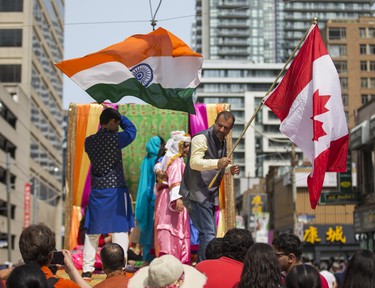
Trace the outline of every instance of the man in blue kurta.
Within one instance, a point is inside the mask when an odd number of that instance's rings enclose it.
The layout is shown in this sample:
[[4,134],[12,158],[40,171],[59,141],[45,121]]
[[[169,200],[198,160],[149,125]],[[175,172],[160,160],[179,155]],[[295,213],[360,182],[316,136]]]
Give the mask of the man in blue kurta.
[[[129,145],[136,138],[136,128],[133,124],[127,117],[123,116],[116,110],[112,108],[105,108],[100,116],[100,122],[101,128],[97,133],[87,137],[85,141],[85,150],[91,162],[91,190],[88,205],[85,224],[86,233],[85,238],[83,254],[83,278],[90,278],[94,269],[95,257],[98,246],[98,241],[100,234],[112,233],[112,242],[119,244],[125,250],[125,256],[128,249],[129,240],[128,235],[129,230],[134,226],[134,220],[132,212],[131,202],[124,174],[121,149]],[[123,131],[119,132],[119,125]]]

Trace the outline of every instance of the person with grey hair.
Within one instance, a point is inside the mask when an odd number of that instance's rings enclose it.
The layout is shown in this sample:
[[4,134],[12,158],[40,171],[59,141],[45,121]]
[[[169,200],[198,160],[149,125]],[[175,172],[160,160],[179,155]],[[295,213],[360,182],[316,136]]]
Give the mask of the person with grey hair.
[[321,261],[319,265],[320,274],[327,280],[328,286],[330,288],[337,288],[337,284],[336,279],[334,275],[334,274],[329,271],[328,270],[328,263],[325,261]]

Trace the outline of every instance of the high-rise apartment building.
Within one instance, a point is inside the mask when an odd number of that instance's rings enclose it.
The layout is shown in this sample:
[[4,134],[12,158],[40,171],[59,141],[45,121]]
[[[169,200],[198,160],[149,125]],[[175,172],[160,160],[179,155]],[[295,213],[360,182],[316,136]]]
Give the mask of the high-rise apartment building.
[[208,59],[217,60],[221,59],[230,60],[246,60],[253,63],[274,62],[276,55],[276,31],[275,27],[277,19],[275,16],[277,5],[273,0],[244,0],[226,1],[220,0],[212,1],[196,0],[196,7],[197,16],[193,31],[193,47],[198,53],[202,53],[204,59]]
[[193,46],[196,51],[203,54],[205,59],[246,60],[255,63],[281,63],[286,61],[312,22],[313,18],[318,18],[319,27],[322,29],[327,21],[331,19],[356,19],[360,16],[372,16],[374,0],[338,1],[315,1],[299,0],[295,1],[273,0],[214,0],[208,1],[196,0],[196,20],[193,31]]
[[[231,65],[237,61],[245,63],[262,64],[254,67],[261,67],[266,63],[285,63],[312,22],[312,18],[318,18],[318,24],[321,31],[328,19],[356,19],[360,16],[372,15],[374,0],[342,1],[293,1],[271,0],[262,1],[254,0],[214,0],[208,1],[196,0],[196,21],[193,27],[192,43],[195,50],[203,55],[206,64],[209,60],[214,61],[223,71],[216,70],[215,84],[207,82],[206,76],[214,72],[206,68],[212,64],[203,66],[203,78],[201,86],[197,90],[199,103],[211,101],[210,96],[218,102],[229,101],[238,101],[232,96],[239,92],[242,96],[242,102],[248,101],[247,97],[251,97],[249,92],[256,92],[245,75],[237,72],[236,84],[229,87],[227,83],[232,80],[227,74],[229,70],[225,65],[233,61]],[[371,67],[371,61],[367,59],[366,66],[367,72],[355,80],[349,79],[360,64],[351,64],[350,68],[346,66],[347,71],[343,73],[344,65],[342,57],[352,58],[350,61],[355,61],[355,57],[350,55],[360,55],[359,48],[354,52],[336,59],[333,50],[339,48],[332,46],[333,57],[340,76],[343,92],[343,100],[348,116],[350,128],[352,124],[350,116],[360,103],[372,97],[372,92],[368,89],[372,86]],[[257,153],[255,173],[250,173],[251,177],[262,177],[272,163],[263,162],[260,156],[267,152],[259,149],[252,153]],[[239,150],[233,154],[236,162],[243,162],[244,167],[254,164],[241,159],[250,159],[246,152]],[[372,45],[368,38],[366,43],[362,41],[362,49],[367,49],[370,54]],[[258,132],[256,147],[264,147],[264,141]],[[359,90],[359,84],[368,88],[363,88],[360,96],[353,91]],[[275,129],[274,134],[278,133],[277,129],[266,126],[261,126],[265,129]],[[286,145],[273,141],[273,147]],[[253,74],[262,75],[262,71],[252,70]],[[215,92],[205,93],[215,85]],[[352,88],[348,87],[348,81],[353,82]],[[234,142],[238,133],[234,131]],[[263,87],[264,91],[268,91],[268,87]],[[247,173],[253,169],[247,168]],[[248,177],[248,175],[241,175],[240,177]],[[366,64],[363,59],[362,67]],[[245,117],[244,122],[250,119]],[[366,33],[372,33],[369,29]],[[354,41],[349,45],[355,45]],[[234,110],[238,108],[232,105]]]
[[[33,1],[17,0],[0,0],[0,154],[0,244],[0,262],[10,259],[15,262],[19,260],[18,242],[22,227],[28,223],[35,223],[44,222],[60,235],[61,224],[62,181],[61,177],[62,169],[62,97],[63,77],[52,64],[62,60],[63,52],[64,29],[63,25],[64,13],[64,0],[37,0]],[[10,198],[10,215],[4,212],[8,197]],[[12,243],[8,243],[8,228],[6,224],[10,218],[10,237]],[[31,184],[31,196],[26,192]],[[57,244],[61,245],[60,237],[57,237]],[[9,256],[8,244],[11,248]]]
[[[283,3],[280,7],[282,11],[283,18],[278,20],[281,21],[282,25],[277,27],[277,34],[281,36],[277,44],[278,48],[276,61],[285,61],[297,45],[312,22],[313,18],[317,18],[319,28],[323,29],[326,22],[330,20],[349,19],[356,19],[362,16],[372,16],[374,12],[373,6],[374,2],[373,0],[366,0],[344,1],[335,0],[331,1],[316,1],[299,0],[295,1],[281,1]],[[281,2],[279,0],[275,0],[275,2]]]
[[359,19],[343,20],[329,20],[322,32],[322,36],[327,45],[328,52],[332,58],[340,77],[343,101],[344,106],[348,122],[349,128],[353,128],[355,123],[355,110],[375,98],[375,17],[360,17]]

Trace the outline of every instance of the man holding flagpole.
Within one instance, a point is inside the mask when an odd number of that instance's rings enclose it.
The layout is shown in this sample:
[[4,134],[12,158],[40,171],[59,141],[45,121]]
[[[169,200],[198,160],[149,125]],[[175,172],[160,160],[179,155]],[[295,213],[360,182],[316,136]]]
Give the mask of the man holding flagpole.
[[[232,174],[239,174],[240,170],[238,165],[231,165],[231,160],[227,155],[225,138],[229,133],[233,127],[235,120],[234,115],[228,111],[223,111],[218,114],[213,126],[199,133],[192,138],[191,147],[188,155],[187,164],[185,168],[180,190],[180,193],[185,199],[191,220],[199,232],[199,240],[198,261],[206,260],[205,253],[206,247],[209,241],[216,237],[216,230],[215,213],[218,202],[218,193],[221,181],[224,171]],[[219,168],[220,172],[213,185],[209,188],[210,182],[213,180]]]

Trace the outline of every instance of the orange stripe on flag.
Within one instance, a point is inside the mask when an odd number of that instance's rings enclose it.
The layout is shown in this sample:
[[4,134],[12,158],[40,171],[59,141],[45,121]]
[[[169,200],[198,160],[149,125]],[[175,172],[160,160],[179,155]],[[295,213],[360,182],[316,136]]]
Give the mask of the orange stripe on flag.
[[99,51],[85,56],[81,58],[77,58],[63,61],[55,65],[69,77],[70,77],[79,72],[104,63],[113,61],[122,63],[127,67],[131,67],[150,57],[158,56],[177,57],[183,56],[200,57],[202,56],[195,52],[184,42],[173,34],[162,28],[158,28],[158,29],[146,35],[140,34],[134,35],[119,43],[110,46]]

